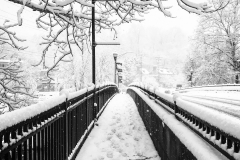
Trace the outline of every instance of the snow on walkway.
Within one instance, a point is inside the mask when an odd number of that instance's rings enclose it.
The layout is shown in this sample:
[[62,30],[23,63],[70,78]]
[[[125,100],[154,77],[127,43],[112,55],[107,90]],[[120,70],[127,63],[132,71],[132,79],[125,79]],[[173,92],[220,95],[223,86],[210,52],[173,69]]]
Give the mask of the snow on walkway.
[[99,126],[95,126],[82,148],[76,159],[77,160],[132,160],[143,159],[156,160],[160,160],[156,150],[147,132],[140,116],[137,110],[135,103],[129,95],[124,93],[120,93],[113,98],[109,103],[102,115],[98,121]]

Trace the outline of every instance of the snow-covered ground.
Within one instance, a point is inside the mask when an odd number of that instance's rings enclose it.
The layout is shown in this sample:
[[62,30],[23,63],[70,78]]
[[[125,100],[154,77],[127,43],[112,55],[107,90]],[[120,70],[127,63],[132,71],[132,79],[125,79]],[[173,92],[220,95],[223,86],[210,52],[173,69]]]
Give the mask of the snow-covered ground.
[[110,102],[107,107],[98,121],[98,126],[96,125],[90,134],[77,157],[76,160],[109,160],[107,159],[116,160],[127,160],[144,159],[159,160],[161,159],[158,155],[146,129],[138,112],[135,103],[129,95],[124,93],[120,93],[113,98]]

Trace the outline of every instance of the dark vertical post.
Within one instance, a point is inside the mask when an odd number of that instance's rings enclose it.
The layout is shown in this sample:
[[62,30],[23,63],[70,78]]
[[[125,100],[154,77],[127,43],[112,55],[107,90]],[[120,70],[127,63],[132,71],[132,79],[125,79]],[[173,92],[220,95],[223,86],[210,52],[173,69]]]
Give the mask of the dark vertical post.
[[[95,84],[95,44],[96,46],[95,39],[95,7],[92,7],[92,83]],[[95,0],[92,0],[92,4],[95,5]]]
[[191,71],[191,88],[193,85],[192,77],[193,73]]
[[64,126],[65,124],[64,129],[65,133],[64,137],[65,135],[64,145],[65,149],[65,153],[64,160],[67,160],[68,158],[68,112],[67,114],[68,102],[66,97],[65,106],[64,121]]
[[116,78],[117,64],[116,60],[117,62],[117,53],[113,53],[114,61],[115,65],[114,70],[114,83],[116,84],[117,83]]
[[117,77],[118,77],[117,80],[118,78],[118,88],[119,88],[119,73]]
[[96,94],[97,88],[96,90],[96,86],[95,84],[94,88],[93,92],[94,90],[93,95],[93,120],[96,120],[97,110],[97,105],[96,100],[97,96],[96,98],[97,95]]
[[115,65],[114,78],[114,83],[118,82],[116,80],[116,69],[117,71],[116,59],[115,60]]
[[235,83],[238,84],[239,82],[239,78],[238,73],[235,77]]

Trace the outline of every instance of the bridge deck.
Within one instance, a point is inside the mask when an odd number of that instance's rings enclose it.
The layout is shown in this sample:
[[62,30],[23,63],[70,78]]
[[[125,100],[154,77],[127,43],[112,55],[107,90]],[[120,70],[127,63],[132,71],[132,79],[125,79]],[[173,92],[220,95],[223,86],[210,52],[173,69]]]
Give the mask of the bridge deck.
[[134,102],[130,96],[124,93],[120,93],[114,97],[108,105],[89,136],[77,157],[76,160],[80,160],[84,159],[91,160],[116,159],[120,160],[131,159],[145,159],[158,160],[160,159],[148,134],[145,128],[141,118],[138,113],[137,108]]

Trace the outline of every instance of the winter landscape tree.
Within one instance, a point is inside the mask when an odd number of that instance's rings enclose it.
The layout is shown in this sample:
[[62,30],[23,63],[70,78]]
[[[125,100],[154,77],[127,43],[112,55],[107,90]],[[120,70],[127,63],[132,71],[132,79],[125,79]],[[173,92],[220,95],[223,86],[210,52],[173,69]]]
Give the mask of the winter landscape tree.
[[[41,0],[37,1],[33,0],[8,0],[8,1],[19,5],[19,9],[17,15],[18,22],[16,23],[6,20],[0,27],[0,40],[2,44],[7,44],[19,50],[23,50],[27,48],[22,42],[26,40],[22,37],[18,37],[16,33],[12,29],[19,26],[23,26],[24,20],[21,15],[25,8],[29,8],[39,13],[36,23],[37,27],[45,31],[46,34],[41,38],[43,38],[39,45],[44,46],[41,57],[36,65],[43,65],[44,68],[48,68],[48,74],[54,68],[59,65],[59,62],[71,62],[74,78],[74,85],[76,89],[82,88],[84,85],[84,79],[87,77],[86,72],[88,61],[83,60],[80,69],[75,68],[76,64],[73,60],[79,56],[74,56],[77,47],[78,52],[82,54],[87,54],[91,53],[90,46],[93,45],[90,39],[92,32],[91,28],[92,24],[91,10],[94,6],[95,12],[95,26],[97,34],[103,30],[108,30],[113,31],[115,38],[117,35],[115,27],[123,23],[128,23],[134,21],[144,21],[144,15],[151,10],[156,8],[166,16],[172,17],[170,10],[171,6],[166,6],[162,0],[152,1],[138,1],[134,0],[116,1],[94,1],[72,0]],[[187,0],[177,0],[179,6],[189,12],[200,14],[212,11],[207,3],[194,3]],[[51,65],[47,64],[46,60],[49,54],[53,54],[52,50],[55,50],[55,57],[53,62]],[[108,78],[106,73],[97,75],[100,78],[99,83],[104,78]],[[100,71],[107,72],[106,68]],[[221,4],[219,8],[223,7]],[[79,84],[79,78],[81,84]]]
[[[199,23],[199,25],[194,41],[194,45],[191,56],[188,60],[185,70],[188,75],[191,67],[194,71],[193,76],[193,80],[196,85],[211,84],[230,83],[233,81],[233,77],[239,73],[239,61],[240,57],[239,52],[239,43],[240,23],[239,14],[240,4],[238,0],[222,1],[224,0],[212,0],[213,7],[216,9],[216,12],[209,14],[203,14]],[[220,10],[217,10],[218,6],[222,4],[224,2],[226,7]]]
[[123,63],[123,84],[127,86],[131,83],[135,81],[140,80],[139,69],[140,67],[139,62],[139,58],[138,58],[136,56],[129,58],[125,59],[125,61]]
[[[66,60],[68,56],[72,56],[72,48],[74,44],[81,50],[81,43],[86,41],[88,45],[91,45],[90,39],[91,33],[91,10],[94,6],[96,13],[96,31],[100,33],[102,29],[106,29],[115,31],[114,27],[124,23],[128,23],[132,21],[141,21],[143,20],[142,16],[152,9],[157,8],[166,16],[171,17],[171,12],[167,11],[171,7],[166,7],[161,0],[155,1],[135,1],[130,0],[122,1],[98,1],[91,3],[91,1],[73,0],[42,0],[38,1],[22,0],[8,0],[14,3],[20,4],[20,8],[17,13],[18,23],[13,24],[7,20],[0,27],[1,32],[0,37],[1,41],[10,45],[18,49],[25,49],[17,43],[25,40],[17,37],[15,33],[11,31],[11,28],[17,26],[21,26],[24,21],[21,17],[21,13],[23,12],[25,7],[31,8],[32,10],[40,12],[40,16],[35,20],[38,27],[46,30],[46,34],[43,38],[43,41],[39,44],[45,46],[42,52],[42,57],[37,64],[41,64],[45,65],[45,59],[51,47],[56,49],[58,54],[58,60],[48,69],[50,70],[56,66],[61,61]],[[207,3],[194,3],[187,0],[178,0],[179,6],[188,11],[200,14],[204,12],[208,12],[210,7]]]
[[105,82],[109,82],[109,81],[113,80],[112,74],[113,72],[113,67],[114,69],[113,63],[109,63],[111,62],[109,58],[113,58],[105,54],[101,54],[97,59],[97,64],[98,68],[97,66],[96,77],[97,77],[96,79],[98,84],[101,84]]
[[22,61],[12,54],[15,54],[13,53],[7,52],[6,47],[2,43],[0,53],[0,105],[0,114],[1,114],[7,111],[11,111],[21,107],[29,105],[29,102],[30,98],[33,98],[31,87],[32,82],[29,82],[32,80],[31,75],[33,74],[28,74],[26,77],[26,73],[23,72],[23,66]]

